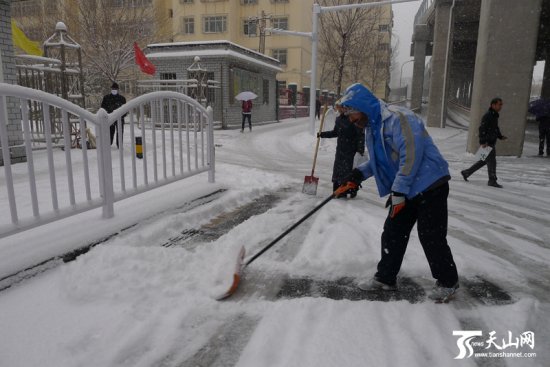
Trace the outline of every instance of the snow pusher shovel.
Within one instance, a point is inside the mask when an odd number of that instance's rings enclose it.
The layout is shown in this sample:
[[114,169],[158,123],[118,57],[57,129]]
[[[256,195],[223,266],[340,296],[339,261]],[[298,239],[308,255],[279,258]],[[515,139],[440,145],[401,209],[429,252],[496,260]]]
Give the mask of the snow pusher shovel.
[[356,185],[348,183],[347,185],[339,188],[322,202],[319,204],[299,220],[256,254],[246,261],[244,261],[245,251],[244,245],[241,248],[237,260],[235,272],[233,276],[233,282],[228,291],[215,299],[219,300],[223,300],[228,298],[233,295],[236,291],[240,282],[242,274],[245,268],[255,260],[278,242],[325,205],[331,200],[341,194],[346,192],[351,189],[357,189]]
[[[317,139],[315,151],[314,156],[313,165],[311,173],[311,176],[305,176],[302,191],[303,193],[312,195],[316,195],[318,183],[319,178],[314,176],[314,173],[320,141],[320,137],[318,135]],[[328,106],[326,102],[324,106],[324,111],[321,120],[319,130],[319,135],[322,131],[325,118],[328,111]]]

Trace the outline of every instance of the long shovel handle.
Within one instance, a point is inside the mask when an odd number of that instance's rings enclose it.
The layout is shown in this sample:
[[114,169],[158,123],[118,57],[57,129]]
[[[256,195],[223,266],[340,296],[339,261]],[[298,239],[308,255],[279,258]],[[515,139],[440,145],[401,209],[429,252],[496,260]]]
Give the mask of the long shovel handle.
[[317,211],[335,197],[334,193],[327,198],[294,224],[283,233],[277,237],[277,238],[267,245],[259,252],[250,259],[244,264],[243,268],[247,266],[264,253],[293,230],[306,220]]
[[[312,169],[311,176],[314,176],[314,172],[316,164],[317,157],[319,145],[320,145],[320,136],[318,136],[317,139]],[[322,116],[321,120],[318,134],[320,134],[322,131],[326,114],[327,114],[328,108],[328,104],[329,103],[325,102],[323,115]]]

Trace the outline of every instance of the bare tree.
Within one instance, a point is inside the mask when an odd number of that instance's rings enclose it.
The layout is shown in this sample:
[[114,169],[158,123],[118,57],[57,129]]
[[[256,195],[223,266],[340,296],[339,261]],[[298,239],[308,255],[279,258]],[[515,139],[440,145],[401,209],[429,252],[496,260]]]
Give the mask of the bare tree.
[[[320,56],[321,62],[326,63],[324,73],[321,77],[322,83],[330,77],[335,88],[337,95],[341,94],[343,81],[355,81],[362,82],[372,87],[389,74],[376,70],[382,64],[378,61],[380,44],[385,35],[378,30],[382,17],[382,12],[379,7],[355,9],[324,14],[321,18],[320,37]],[[320,0],[321,5],[328,6],[368,2],[364,0]]]
[[133,42],[143,45],[154,40],[156,35],[154,25],[158,15],[151,2],[144,1],[140,2],[131,1],[95,0],[77,0],[76,4],[77,8],[78,30],[77,38],[82,44],[84,56],[84,63],[86,67],[86,84],[92,94],[96,93],[102,90],[107,82],[117,81],[131,74],[135,69]]
[[27,37],[34,41],[42,43],[46,39],[54,33],[56,22],[62,20],[59,16],[64,11],[61,2],[49,0],[27,0],[25,1],[15,1],[11,3],[11,8],[12,16],[16,21],[18,25],[24,32]]
[[171,36],[168,14],[161,14],[157,5],[161,0],[29,0],[12,4],[14,16],[23,29],[33,39],[41,42],[53,34],[56,22],[63,21],[68,27],[69,34],[82,46],[85,96],[92,99],[91,106],[100,97],[109,82],[139,78],[139,73],[134,61],[133,43],[136,42],[142,47],[148,43],[169,40]]

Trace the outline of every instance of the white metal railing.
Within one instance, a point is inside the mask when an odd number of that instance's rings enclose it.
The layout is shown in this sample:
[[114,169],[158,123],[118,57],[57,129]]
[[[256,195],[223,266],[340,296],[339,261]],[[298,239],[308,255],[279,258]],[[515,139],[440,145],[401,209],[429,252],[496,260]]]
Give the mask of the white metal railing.
[[[0,173],[0,185],[7,189],[0,192],[0,206],[3,212],[0,216],[0,238],[97,207],[103,206],[103,218],[114,216],[114,202],[193,175],[208,171],[208,182],[214,182],[215,166],[213,130],[213,112],[210,107],[205,108],[192,98],[180,93],[168,91],[154,92],[137,97],[110,114],[101,108],[96,115],[56,96],[40,91],[14,85],[0,83],[0,140],[4,165],[3,177]],[[27,162],[12,165],[8,143],[7,99],[14,102],[20,112]],[[45,150],[32,151],[29,116],[38,101],[44,122]],[[54,116],[62,119],[64,149],[56,149],[52,141],[51,120]],[[81,130],[81,152],[71,150],[70,132],[72,123]],[[122,131],[124,125],[125,133],[118,136],[120,149],[115,151],[110,144],[110,126],[117,123],[118,131]],[[95,128],[97,149],[88,149],[87,127]],[[135,137],[141,137],[143,150],[142,159],[136,157]],[[9,206],[10,216],[6,215]]]

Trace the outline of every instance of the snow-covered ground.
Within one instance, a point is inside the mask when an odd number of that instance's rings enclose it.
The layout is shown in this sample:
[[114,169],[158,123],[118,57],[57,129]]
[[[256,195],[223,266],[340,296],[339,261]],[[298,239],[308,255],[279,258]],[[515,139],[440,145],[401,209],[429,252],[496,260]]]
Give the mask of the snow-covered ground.
[[[237,251],[244,244],[248,255],[254,254],[330,194],[335,139],[322,142],[316,173],[321,180],[316,197],[301,194],[304,176],[310,174],[315,141],[308,133],[308,121],[299,119],[254,128],[251,133],[234,130],[215,132],[217,167],[216,184],[208,184],[205,173],[116,205],[116,217],[106,223],[94,212],[0,240],[0,272],[9,274],[18,265],[42,260],[139,222],[69,263],[62,264],[0,292],[0,366],[18,367],[39,366],[253,366],[549,366],[550,358],[550,159],[529,157],[537,153],[534,143],[526,143],[524,158],[499,157],[497,172],[503,189],[488,188],[485,168],[464,182],[458,173],[472,163],[473,156],[464,152],[468,132],[455,129],[428,129],[450,164],[452,177],[449,204],[449,240],[461,278],[461,288],[455,300],[445,305],[431,303],[424,294],[434,285],[415,230],[412,234],[401,272],[403,293],[386,302],[368,298],[353,287],[353,281],[373,276],[379,256],[381,231],[386,214],[385,200],[377,196],[373,180],[366,181],[356,200],[333,200],[250,266],[235,297],[221,303],[213,298],[228,287]],[[475,352],[536,353],[536,356],[472,357],[456,358],[460,351],[454,331],[477,330],[483,334],[472,339]],[[195,207],[182,204],[218,190],[223,190]],[[509,344],[522,336],[517,348]],[[534,345],[525,337],[534,334]]]

